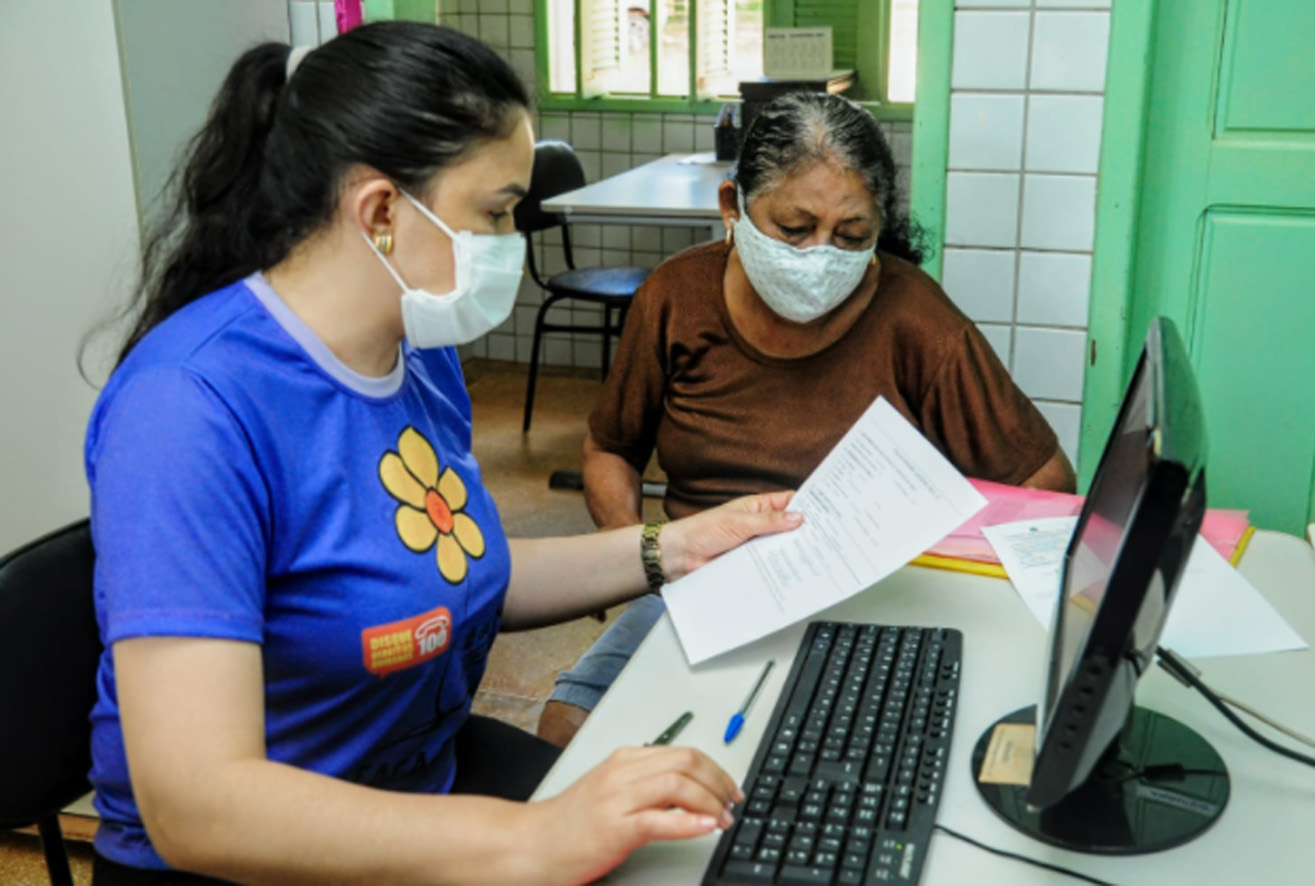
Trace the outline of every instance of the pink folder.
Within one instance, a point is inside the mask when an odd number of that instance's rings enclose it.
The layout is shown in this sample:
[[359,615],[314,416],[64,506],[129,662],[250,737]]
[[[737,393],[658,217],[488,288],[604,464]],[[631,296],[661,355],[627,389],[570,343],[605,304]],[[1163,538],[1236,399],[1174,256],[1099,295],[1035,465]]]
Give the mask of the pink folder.
[[[998,565],[999,561],[990,543],[981,532],[982,527],[1018,521],[1078,515],[1084,502],[1084,496],[1021,488],[970,478],[969,482],[989,501],[986,507],[927,551],[930,556]],[[1229,561],[1249,528],[1248,510],[1208,509],[1200,534]]]

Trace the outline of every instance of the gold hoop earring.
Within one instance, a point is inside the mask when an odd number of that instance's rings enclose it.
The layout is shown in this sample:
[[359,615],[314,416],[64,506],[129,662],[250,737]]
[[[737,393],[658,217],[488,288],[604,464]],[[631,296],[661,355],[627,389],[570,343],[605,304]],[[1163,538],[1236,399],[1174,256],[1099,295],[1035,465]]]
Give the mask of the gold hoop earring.
[[393,245],[393,237],[391,232],[381,232],[373,236],[373,243],[376,249],[382,254],[386,256],[392,253]]
[[870,265],[875,268],[878,264],[878,261],[874,250],[873,254],[871,256],[870,261]]

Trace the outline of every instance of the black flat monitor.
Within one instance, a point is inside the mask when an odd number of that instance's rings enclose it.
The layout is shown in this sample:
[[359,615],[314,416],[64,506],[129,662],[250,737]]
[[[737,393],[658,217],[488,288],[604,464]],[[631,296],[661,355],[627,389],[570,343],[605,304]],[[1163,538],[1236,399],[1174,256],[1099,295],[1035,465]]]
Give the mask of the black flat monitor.
[[[1009,823],[1040,840],[1072,850],[1105,854],[1134,854],[1170,848],[1202,834],[1222,812],[1230,792],[1225,763],[1203,738],[1177,721],[1133,704],[1138,680],[1152,666],[1159,638],[1205,513],[1205,428],[1198,391],[1182,340],[1171,321],[1158,317],[1152,324],[1065,555],[1052,628],[1041,703],[1007,715],[985,732],[973,753],[973,776],[984,799]],[[983,783],[983,764],[993,757],[991,744],[1002,724],[1017,742],[1017,726],[1035,725],[1035,756],[1028,784]]]

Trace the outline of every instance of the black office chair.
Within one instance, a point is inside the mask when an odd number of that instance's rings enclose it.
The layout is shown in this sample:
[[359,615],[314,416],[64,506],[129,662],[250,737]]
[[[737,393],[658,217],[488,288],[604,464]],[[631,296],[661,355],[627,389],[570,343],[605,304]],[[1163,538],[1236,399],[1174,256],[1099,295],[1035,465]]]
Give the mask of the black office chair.
[[[633,294],[651,273],[648,269],[633,267],[575,268],[569,228],[565,217],[544,211],[539,204],[557,195],[583,187],[586,183],[583,169],[571,146],[561,141],[541,141],[536,146],[530,191],[514,210],[516,228],[526,235],[528,267],[532,278],[548,294],[537,312],[533,337],[523,424],[524,432],[530,428],[542,335],[547,332],[594,333],[602,335],[602,374],[606,375],[610,362],[610,337],[620,334]],[[567,270],[544,280],[536,262],[532,234],[560,227]],[[546,322],[546,316],[551,306],[567,298],[601,305],[604,312],[601,325],[560,324]]]
[[88,520],[83,520],[29,543],[0,560],[0,829],[37,825],[52,886],[72,886],[73,881],[59,823],[59,811],[90,790],[90,713],[96,698],[95,676],[101,649],[93,601],[94,554]]

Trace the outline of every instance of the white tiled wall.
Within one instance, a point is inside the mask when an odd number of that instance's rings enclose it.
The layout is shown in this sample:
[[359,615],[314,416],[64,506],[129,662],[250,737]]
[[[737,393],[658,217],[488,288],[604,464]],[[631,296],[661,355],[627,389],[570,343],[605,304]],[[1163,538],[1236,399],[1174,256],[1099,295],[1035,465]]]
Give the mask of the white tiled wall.
[[943,275],[945,290],[978,325],[1019,383],[1051,423],[1070,457],[1075,459],[1079,433],[1098,163],[1108,45],[1110,0],[956,0]]
[[[671,152],[713,151],[713,117],[684,114],[652,114],[621,112],[537,112],[536,137],[560,139],[573,144],[590,182],[626,171]],[[502,53],[532,89],[536,81],[534,0],[444,0],[439,10],[442,23],[480,37]],[[576,264],[654,267],[670,255],[706,236],[702,229],[577,225],[571,229]],[[528,362],[535,314],[543,296],[527,277],[522,286],[513,315],[503,326],[463,350],[463,355]],[[541,359],[548,364],[596,368],[601,366],[601,344],[598,335],[547,334]],[[907,124],[884,124],[903,182],[907,184],[911,155],[911,127]],[[536,239],[535,246],[541,269],[553,274],[565,268],[558,235],[552,231]],[[602,319],[596,306],[563,307],[578,324],[598,324]],[[1018,200],[1015,192],[1012,211],[1017,212]]]

